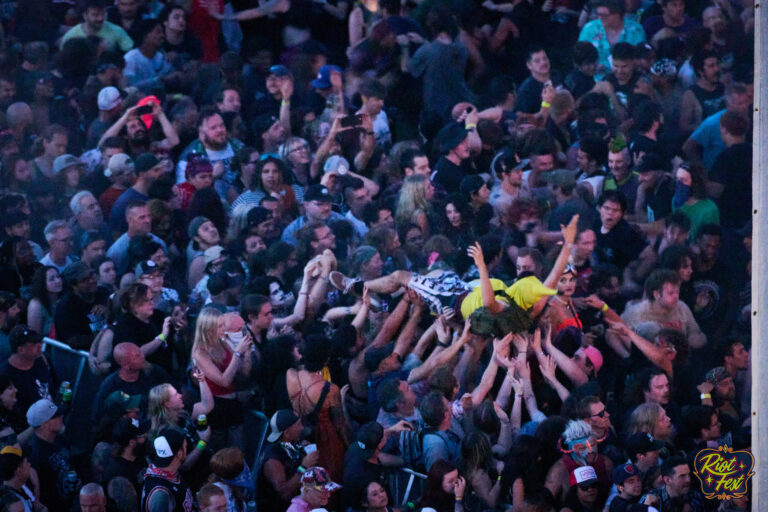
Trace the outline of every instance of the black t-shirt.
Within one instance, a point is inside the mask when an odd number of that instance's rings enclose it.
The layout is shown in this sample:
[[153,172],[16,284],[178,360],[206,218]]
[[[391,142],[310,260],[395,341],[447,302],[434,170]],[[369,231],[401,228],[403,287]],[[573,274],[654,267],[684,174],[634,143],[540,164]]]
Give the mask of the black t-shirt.
[[[70,291],[64,295],[57,305],[54,319],[57,338],[71,345],[75,340],[69,341],[76,336],[92,340],[95,334],[105,326],[106,318],[93,314],[92,309],[97,305],[106,306],[109,300],[109,293],[106,289],[99,287],[92,302],[87,302]],[[84,342],[76,342],[76,348],[83,348]],[[85,346],[86,351],[89,346]]]
[[675,181],[664,174],[654,188],[650,191],[646,192],[646,199],[645,206],[647,213],[649,222],[654,222],[665,218],[671,213],[672,199],[674,195]]
[[437,163],[433,174],[432,181],[438,185],[448,193],[452,193],[459,192],[461,182],[466,174],[463,163],[461,166],[457,166],[443,155]]
[[751,217],[752,201],[752,148],[750,144],[740,143],[727,148],[716,157],[709,175],[710,180],[724,186],[723,193],[717,202],[720,212],[720,221],[723,226],[737,229],[743,226]]
[[[517,111],[527,113],[536,113],[540,111],[542,99],[541,94],[545,83],[539,81],[530,75],[521,85],[518,91],[517,101],[515,107]],[[550,74],[550,79],[555,87],[561,84],[562,80],[557,72],[553,70]]]
[[636,84],[640,76],[639,72],[635,71],[626,84],[621,84],[613,73],[606,75],[604,79],[605,80],[611,83],[618,99],[625,107],[629,105],[629,99],[632,95]]
[[290,444],[277,442],[268,444],[265,448],[261,460],[260,478],[258,480],[258,488],[259,510],[263,512],[284,512],[290,505],[290,501],[285,501],[274,488],[268,479],[264,476],[263,471],[264,464],[269,460],[273,459],[278,461],[285,469],[285,478],[289,479],[297,472],[302,456],[302,452],[297,448]]
[[52,368],[43,355],[36,359],[32,367],[28,370],[20,370],[12,366],[6,360],[0,367],[0,373],[9,376],[17,389],[17,402],[13,410],[18,414],[25,416],[28,408],[35,402],[43,398],[52,398],[55,393],[56,379]]
[[[143,322],[134,315],[130,314],[123,315],[112,328],[114,333],[114,339],[120,342],[132,342],[140,347],[153,341],[162,331],[162,327],[164,319],[164,315],[160,310],[155,310],[150,318],[148,323]],[[171,347],[173,335],[173,329],[165,345],[160,347],[146,358],[148,362],[159,365],[168,372],[172,372],[172,351]]]
[[171,58],[172,63],[177,70],[181,65],[192,60],[201,60],[203,52],[202,43],[199,38],[187,31],[185,33],[181,43],[177,45],[173,45],[166,39],[162,45],[162,49],[168,57],[173,57],[175,53],[175,59]]
[[702,119],[705,119],[711,115],[725,108],[725,99],[724,95],[725,91],[725,87],[722,83],[718,83],[716,87],[713,91],[706,90],[695,84],[690,87],[691,92],[693,93],[702,108]]
[[639,162],[642,154],[647,154],[651,153],[656,154],[660,154],[660,147],[658,142],[643,135],[639,135],[631,139],[630,146],[630,152],[635,162]]
[[647,244],[644,240],[629,224],[626,220],[622,219],[614,228],[607,233],[602,233],[600,222],[596,223],[595,228],[596,237],[595,256],[598,262],[602,263],[615,265],[618,269],[624,269],[631,261],[636,260]]
[[636,502],[637,500],[633,502],[628,501],[620,497],[621,496],[616,496],[611,502],[610,509],[609,507],[609,512],[625,512],[629,506]]
[[583,73],[578,69],[574,69],[566,76],[564,84],[567,89],[571,92],[573,96],[577,99],[589,92],[595,85],[595,81],[594,76],[590,76]]
[[146,410],[146,400],[150,389],[162,383],[168,383],[175,384],[174,380],[167,372],[157,365],[150,364],[142,373],[137,382],[128,382],[121,379],[117,371],[107,376],[100,386],[94,402],[92,417],[94,425],[100,421],[104,404],[108,396],[115,391],[122,391],[131,396],[138,395],[143,397],[142,409]]
[[345,456],[342,495],[343,505],[348,508],[358,508],[360,505],[360,499],[363,491],[371,481],[376,481],[384,485],[384,471],[382,466],[372,463],[367,460],[370,455],[362,451],[359,447],[352,445]]
[[68,445],[62,436],[57,436],[52,444],[34,435],[33,435],[29,442],[23,447],[23,451],[30,463],[37,471],[40,484],[40,501],[51,510],[68,510],[79,487],[77,477],[74,482],[69,479],[68,472],[73,469],[70,464],[70,451]]
[[105,472],[104,481],[108,482],[115,477],[123,477],[129,480],[138,493],[141,489],[138,479],[144,472],[147,466],[143,458],[137,456],[135,461],[130,461],[120,456],[111,459]]

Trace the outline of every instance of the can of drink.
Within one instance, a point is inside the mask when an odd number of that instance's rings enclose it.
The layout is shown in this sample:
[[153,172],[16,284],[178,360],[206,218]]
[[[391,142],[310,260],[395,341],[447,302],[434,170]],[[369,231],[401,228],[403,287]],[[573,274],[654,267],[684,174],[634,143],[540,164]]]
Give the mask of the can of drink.
[[202,414],[198,416],[197,421],[197,430],[202,431],[206,430],[208,426],[207,420],[207,416],[204,414]]
[[69,381],[63,381],[60,387],[60,391],[61,399],[63,403],[67,403],[71,401],[72,396],[72,392],[71,385]]

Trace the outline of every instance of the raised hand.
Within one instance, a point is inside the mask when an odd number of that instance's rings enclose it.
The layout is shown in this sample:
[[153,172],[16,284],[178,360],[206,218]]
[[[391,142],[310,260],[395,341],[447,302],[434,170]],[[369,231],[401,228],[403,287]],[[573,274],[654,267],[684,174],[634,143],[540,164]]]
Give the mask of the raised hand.
[[555,381],[555,373],[557,366],[556,362],[553,356],[550,355],[543,358],[539,365],[539,368],[543,376],[549,381]]
[[578,226],[579,214],[573,216],[567,226],[561,225],[561,232],[563,236],[565,243],[570,245],[574,243],[578,230]]
[[474,263],[478,268],[478,269],[485,268],[485,263],[481,246],[477,241],[475,244],[469,246],[467,250],[467,254],[473,259]]

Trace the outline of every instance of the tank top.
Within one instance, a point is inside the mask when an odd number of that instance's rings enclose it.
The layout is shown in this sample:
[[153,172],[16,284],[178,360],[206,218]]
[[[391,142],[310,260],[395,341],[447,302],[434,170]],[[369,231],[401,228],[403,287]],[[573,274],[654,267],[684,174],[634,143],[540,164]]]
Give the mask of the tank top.
[[724,86],[722,83],[718,83],[718,84],[714,91],[708,91],[695,84],[690,87],[691,90],[702,107],[703,115],[703,119],[704,119],[721,110],[725,107]]
[[[209,386],[213,397],[227,395],[235,392],[234,382],[226,387],[221,386],[206,378],[205,379]],[[212,361],[215,366],[223,373],[229,365],[232,359],[233,355],[230,351],[225,350],[226,354],[225,358],[220,364],[215,361]]]
[[141,512],[146,512],[150,511],[149,502],[154,493],[165,492],[170,496],[171,502],[171,510],[174,512],[192,512],[194,509],[194,501],[192,493],[187,485],[182,482],[178,474],[173,475],[160,469],[151,466],[147,470],[142,490],[141,505]]

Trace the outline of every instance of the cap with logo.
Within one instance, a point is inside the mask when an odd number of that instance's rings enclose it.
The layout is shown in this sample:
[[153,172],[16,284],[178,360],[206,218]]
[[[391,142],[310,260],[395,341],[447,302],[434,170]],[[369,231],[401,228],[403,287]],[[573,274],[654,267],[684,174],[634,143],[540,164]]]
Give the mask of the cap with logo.
[[343,70],[339,66],[331,65],[325,65],[320,68],[318,73],[317,78],[310,83],[311,87],[319,89],[326,89],[332,86],[330,79],[331,73],[335,72],[343,74]]
[[271,432],[268,437],[268,442],[276,442],[280,437],[284,431],[301,419],[290,409],[281,409],[274,413],[270,421]]
[[270,67],[269,72],[270,75],[274,75],[278,77],[292,77],[292,74],[288,67],[278,64]]
[[634,458],[638,454],[644,454],[650,451],[660,450],[664,447],[664,443],[654,439],[651,434],[644,432],[639,432],[634,434],[628,438],[625,444],[626,451],[630,458]]
[[333,155],[327,159],[324,165],[323,169],[324,173],[336,173],[342,175],[346,174],[350,170],[350,165],[347,159],[342,156],[338,155]]
[[632,463],[625,463],[614,468],[612,472],[612,480],[615,485],[623,485],[626,480],[631,477],[636,476],[640,476],[640,473]]
[[46,398],[37,401],[30,406],[26,413],[27,423],[32,427],[38,427],[57,416],[60,416],[64,413],[50,400]]
[[598,478],[594,469],[592,466],[581,466],[574,469],[569,476],[569,482],[571,486],[578,485],[586,486],[598,482]]
[[316,466],[307,469],[302,475],[301,480],[302,486],[317,487],[323,488],[324,490],[333,491],[340,489],[342,485],[333,482],[325,469],[321,467]]
[[156,273],[161,271],[158,266],[154,261],[150,260],[144,260],[137,265],[135,269],[135,275],[137,278],[142,276]]
[[109,161],[107,166],[104,171],[104,176],[109,177],[113,175],[117,176],[134,172],[134,163],[132,158],[127,154],[123,153],[119,153],[112,156]]
[[113,391],[107,398],[105,402],[105,412],[113,417],[117,417],[121,416],[130,410],[139,408],[142,400],[140,395],[130,395],[122,391]]
[[332,198],[330,193],[326,187],[322,185],[316,184],[308,187],[305,194],[304,199],[305,202],[309,201],[328,202],[328,203],[332,202]]
[[150,457],[153,463],[159,467],[167,467],[173,460],[176,455],[182,448],[185,442],[185,437],[183,432],[176,428],[164,428],[153,441],[153,445],[150,451]]

